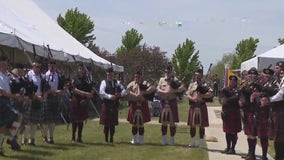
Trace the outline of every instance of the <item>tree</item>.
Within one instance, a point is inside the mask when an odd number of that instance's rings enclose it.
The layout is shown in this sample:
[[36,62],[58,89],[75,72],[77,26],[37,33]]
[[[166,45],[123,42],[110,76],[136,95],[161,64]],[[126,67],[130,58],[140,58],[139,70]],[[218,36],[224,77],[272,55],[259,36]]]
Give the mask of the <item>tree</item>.
[[87,46],[92,45],[94,40],[96,39],[94,35],[95,34],[91,34],[94,30],[94,23],[91,19],[90,17],[83,13],[80,13],[76,7],[73,11],[73,9],[68,9],[63,18],[60,13],[58,17],[57,18],[57,23],[65,30],[69,33],[76,39],[84,45]]
[[141,70],[144,78],[147,80],[151,79],[152,80],[157,81],[159,78],[164,72],[164,70],[169,61],[166,56],[165,54],[167,54],[165,52],[161,52],[159,47],[148,47],[145,43],[141,48],[140,50],[131,50],[122,54],[118,54],[116,57],[116,63],[123,65],[125,70],[124,75],[124,81],[126,84],[132,80],[133,80],[133,76],[134,74],[137,70]]
[[197,51],[195,52],[194,42],[190,40],[186,39],[186,41],[181,45],[180,43],[179,45],[175,51],[175,53],[172,58],[172,63],[174,67],[176,74],[177,78],[178,76],[186,86],[188,85],[190,81],[193,77],[195,71],[200,65],[201,64],[199,60],[199,51]]
[[131,50],[139,50],[139,45],[141,41],[143,38],[142,34],[139,34],[138,31],[133,28],[130,30],[126,31],[125,36],[122,37],[122,45],[121,47],[117,49],[117,54],[119,54],[127,52]]
[[278,41],[280,45],[284,44],[284,38],[279,38]]
[[242,62],[243,62],[256,56],[254,53],[257,47],[257,43],[260,41],[257,39],[255,39],[251,37],[248,39],[242,40],[242,41],[238,43],[236,48],[235,49],[235,57],[234,55],[233,60],[231,65],[231,69],[239,69]]

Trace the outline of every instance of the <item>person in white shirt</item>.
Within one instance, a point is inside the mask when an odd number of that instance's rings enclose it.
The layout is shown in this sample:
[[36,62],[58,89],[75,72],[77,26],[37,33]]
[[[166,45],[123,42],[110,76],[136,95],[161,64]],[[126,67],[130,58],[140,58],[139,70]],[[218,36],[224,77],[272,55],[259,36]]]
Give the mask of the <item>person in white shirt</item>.
[[126,91],[122,84],[120,84],[120,82],[114,78],[114,72],[113,68],[108,68],[106,72],[107,76],[107,79],[103,80],[100,85],[100,89],[99,92],[102,98],[103,98],[103,102],[102,107],[100,119],[100,124],[104,125],[105,142],[107,142],[114,143],[113,138],[115,131],[115,126],[118,125],[118,117],[119,99],[126,94]]

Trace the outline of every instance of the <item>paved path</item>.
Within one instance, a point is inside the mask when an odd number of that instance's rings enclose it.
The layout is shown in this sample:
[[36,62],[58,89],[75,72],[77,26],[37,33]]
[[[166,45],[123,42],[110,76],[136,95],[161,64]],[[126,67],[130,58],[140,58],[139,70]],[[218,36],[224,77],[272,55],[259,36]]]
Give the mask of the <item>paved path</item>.
[[[210,123],[210,127],[206,128],[206,135],[207,137],[212,136],[216,137],[218,140],[218,142],[207,142],[208,151],[209,157],[210,160],[245,160],[242,158],[240,158],[244,155],[246,155],[248,150],[247,139],[246,135],[242,132],[241,131],[238,135],[238,141],[236,147],[236,155],[232,155],[222,154],[221,151],[223,151],[226,146],[225,134],[222,130],[222,121],[220,117],[221,109],[220,107],[208,107],[208,111]],[[256,151],[257,159],[260,159],[262,154],[261,147],[257,144]],[[268,156],[269,160],[273,160],[272,156]]]

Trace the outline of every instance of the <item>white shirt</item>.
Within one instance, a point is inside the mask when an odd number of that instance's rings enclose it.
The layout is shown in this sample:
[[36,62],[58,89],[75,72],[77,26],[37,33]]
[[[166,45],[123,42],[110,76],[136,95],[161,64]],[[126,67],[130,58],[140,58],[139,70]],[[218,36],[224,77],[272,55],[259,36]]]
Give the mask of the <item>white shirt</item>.
[[41,87],[41,83],[42,77],[40,73],[38,74],[37,74],[32,70],[30,70],[27,74],[27,79],[28,77],[29,81],[31,81],[38,87],[36,92],[35,95],[40,96],[42,95]]
[[[109,94],[108,95],[105,91],[106,87],[106,82],[107,81],[103,80],[100,85],[100,88],[99,92],[101,96],[102,97],[106,99],[111,99],[113,95]],[[117,86],[118,84],[121,89],[122,89],[121,96],[124,96],[126,93],[126,91],[122,84],[120,84],[120,81],[117,81]]]
[[11,93],[10,86],[10,80],[6,73],[4,73],[0,72],[0,89],[2,89],[6,91],[7,93]]
[[48,70],[45,75],[45,78],[47,82],[48,82],[50,86],[50,90],[54,91],[58,90],[59,78],[57,77],[59,77],[57,73],[58,72],[50,72],[50,70]]
[[284,76],[281,81],[279,91],[274,96],[270,97],[270,102],[275,102],[282,101],[284,98]]

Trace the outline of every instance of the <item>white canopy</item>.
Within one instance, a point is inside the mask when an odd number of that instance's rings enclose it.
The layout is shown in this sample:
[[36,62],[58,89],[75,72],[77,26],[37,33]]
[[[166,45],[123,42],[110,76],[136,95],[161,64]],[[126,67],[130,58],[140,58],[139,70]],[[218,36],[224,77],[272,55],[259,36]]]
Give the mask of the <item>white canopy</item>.
[[275,66],[276,62],[280,61],[284,61],[284,45],[280,45],[280,46],[274,48],[266,52],[248,60],[241,63],[241,71],[248,70],[252,67],[258,68],[256,69],[258,70],[262,70],[270,65]]
[[32,0],[10,0],[8,1],[4,0],[0,0],[0,8],[1,12],[0,17],[0,45],[8,46],[14,48],[22,49],[28,52],[33,53],[33,43],[37,54],[41,56],[47,57],[48,55],[47,44],[50,48],[51,52],[54,59],[66,61],[74,61],[74,56],[76,61],[92,61],[96,65],[102,68],[106,69],[112,65],[115,71],[123,72],[123,66],[113,65],[108,61],[98,56],[83,45],[79,42],[63,29],[40,9]]

